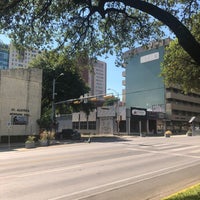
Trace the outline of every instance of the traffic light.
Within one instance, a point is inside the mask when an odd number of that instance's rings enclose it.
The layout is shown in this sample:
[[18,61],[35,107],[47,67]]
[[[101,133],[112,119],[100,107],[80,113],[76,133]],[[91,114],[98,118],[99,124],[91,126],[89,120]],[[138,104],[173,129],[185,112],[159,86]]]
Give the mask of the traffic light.
[[112,95],[107,95],[103,97],[105,101],[106,100],[111,99],[115,97]]
[[89,101],[96,102],[97,100],[97,98],[95,97],[93,97],[89,99]]
[[72,102],[74,103],[72,104],[80,104],[82,102],[78,100],[76,100]]

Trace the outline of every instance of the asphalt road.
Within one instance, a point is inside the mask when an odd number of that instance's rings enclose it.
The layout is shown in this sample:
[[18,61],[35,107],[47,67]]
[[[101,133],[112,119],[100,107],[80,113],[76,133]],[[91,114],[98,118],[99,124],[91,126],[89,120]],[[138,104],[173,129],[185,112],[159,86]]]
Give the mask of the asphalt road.
[[163,197],[200,181],[200,136],[192,137],[181,136],[168,138],[160,137],[138,137],[98,138],[94,139],[90,144],[86,143],[68,144],[56,146],[43,147],[32,149],[26,149],[22,148],[11,151],[0,152],[0,199],[3,200],[36,200],[79,200],[83,199],[92,200],[146,200],[157,200]]

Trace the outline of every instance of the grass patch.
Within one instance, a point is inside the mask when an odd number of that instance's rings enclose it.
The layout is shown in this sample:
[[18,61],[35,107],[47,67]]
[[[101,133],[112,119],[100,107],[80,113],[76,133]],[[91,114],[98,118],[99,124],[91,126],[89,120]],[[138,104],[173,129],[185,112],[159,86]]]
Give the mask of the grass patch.
[[165,200],[200,200],[200,184],[198,184],[196,185],[186,189],[174,194],[169,196],[169,197],[162,199]]

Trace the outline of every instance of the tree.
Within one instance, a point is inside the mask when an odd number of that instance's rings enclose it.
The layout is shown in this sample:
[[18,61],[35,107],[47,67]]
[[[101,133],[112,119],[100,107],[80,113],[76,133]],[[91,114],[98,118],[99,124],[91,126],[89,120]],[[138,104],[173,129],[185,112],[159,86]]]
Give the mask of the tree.
[[106,99],[103,105],[106,106],[111,106],[118,102],[119,100],[117,97],[113,96],[111,96],[111,98]]
[[[70,60],[68,59],[65,54],[61,53],[57,53],[53,51],[48,51],[50,52],[45,52],[39,56],[31,63],[30,62],[30,67],[33,67],[43,69],[43,76],[42,99],[42,103],[41,110],[42,116],[38,123],[45,125],[45,128],[48,127],[51,121],[51,114],[53,86],[53,79],[56,78],[55,87],[55,102],[68,100],[69,99],[79,98],[83,94],[88,93],[89,89],[81,77],[79,72],[83,66],[79,65],[78,67],[74,64],[79,61],[74,61],[78,59]],[[61,113],[65,113],[70,112],[71,105],[60,105],[56,107],[56,112]],[[58,76],[63,72],[64,76]]]
[[165,1],[151,0],[91,0],[47,0],[43,1],[39,0],[31,0],[27,1],[21,0],[0,1],[0,30],[7,31],[16,43],[37,45],[39,46],[42,44],[47,47],[51,44],[61,47],[66,46],[70,56],[74,51],[88,49],[91,56],[96,55],[101,55],[105,53],[113,53],[113,48],[119,56],[124,48],[133,48],[135,43],[143,44],[148,41],[157,38],[164,37],[163,25],[165,25],[175,34],[178,39],[179,43],[183,48],[193,59],[196,63],[200,64],[200,45],[193,36],[188,29],[188,22],[192,15],[198,13],[200,5],[200,0],[169,0]]
[[[164,61],[162,65],[162,70],[161,74],[164,78],[165,82],[167,86],[175,85],[179,87],[181,87],[181,89],[187,93],[190,92],[200,92],[200,64],[195,63],[191,58],[183,49],[178,43],[177,39],[173,40],[175,41],[170,42],[169,47],[166,48],[166,52],[164,57]],[[199,33],[200,27],[200,13],[194,16],[193,15],[192,21],[193,25],[191,30],[192,34],[196,36],[197,39],[200,43],[200,37]]]

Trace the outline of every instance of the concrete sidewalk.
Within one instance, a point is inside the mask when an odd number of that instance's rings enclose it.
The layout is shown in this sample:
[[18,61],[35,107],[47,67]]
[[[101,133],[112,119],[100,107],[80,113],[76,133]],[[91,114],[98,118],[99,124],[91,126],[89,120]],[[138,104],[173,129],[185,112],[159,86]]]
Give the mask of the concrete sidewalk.
[[10,144],[6,143],[0,143],[0,152],[10,151],[14,151],[21,148],[25,148],[25,144],[23,143],[12,143]]
[[83,140],[56,140],[57,141],[53,144],[48,145],[50,146],[41,146],[39,142],[35,142],[35,147],[33,148],[25,148],[25,143],[23,142],[13,143],[7,144],[9,143],[0,143],[0,152],[13,151],[18,151],[24,149],[33,149],[41,147],[49,147],[58,145],[69,144],[84,142]]

